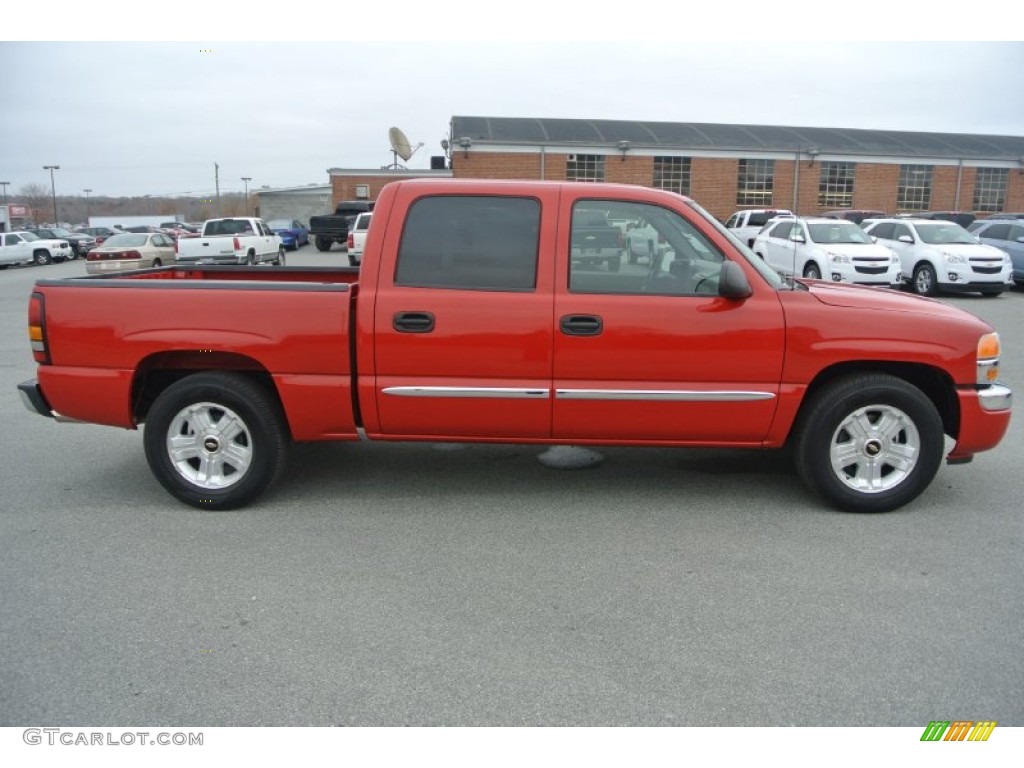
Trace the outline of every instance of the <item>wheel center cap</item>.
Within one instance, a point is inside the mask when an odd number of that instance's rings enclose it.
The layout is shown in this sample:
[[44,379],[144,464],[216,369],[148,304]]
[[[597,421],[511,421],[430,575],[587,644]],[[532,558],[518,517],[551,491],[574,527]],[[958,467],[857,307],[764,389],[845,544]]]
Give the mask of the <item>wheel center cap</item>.
[[875,457],[881,452],[882,448],[880,441],[872,439],[868,441],[864,446],[864,451],[867,456],[871,457]]
[[219,442],[216,438],[212,437],[208,437],[204,439],[203,444],[204,449],[208,452],[213,453],[219,450],[220,446]]

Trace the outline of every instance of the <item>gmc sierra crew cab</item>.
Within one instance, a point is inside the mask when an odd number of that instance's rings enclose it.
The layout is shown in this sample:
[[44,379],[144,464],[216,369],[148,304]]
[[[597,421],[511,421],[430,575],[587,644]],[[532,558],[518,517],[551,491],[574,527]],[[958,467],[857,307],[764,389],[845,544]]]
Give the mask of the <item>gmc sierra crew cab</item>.
[[[999,444],[1010,419],[1012,393],[997,381],[1001,342],[992,327],[972,315],[934,300],[877,289],[796,278],[785,282],[691,199],[630,184],[421,179],[393,182],[380,192],[360,268],[171,267],[36,282],[28,307],[28,326],[38,377],[18,386],[26,406],[41,415],[132,429],[145,424],[143,442],[150,469],[173,496],[199,508],[226,509],[252,502],[281,474],[292,442],[335,440],[493,442],[562,445],[705,446],[790,450],[801,478],[833,506],[852,511],[885,511],[910,502],[928,486],[942,462],[945,434],[955,442],[946,460],[959,464]],[[575,228],[590,225],[595,210],[614,220],[645,221],[666,244],[647,264],[621,264],[618,271],[572,258]]]

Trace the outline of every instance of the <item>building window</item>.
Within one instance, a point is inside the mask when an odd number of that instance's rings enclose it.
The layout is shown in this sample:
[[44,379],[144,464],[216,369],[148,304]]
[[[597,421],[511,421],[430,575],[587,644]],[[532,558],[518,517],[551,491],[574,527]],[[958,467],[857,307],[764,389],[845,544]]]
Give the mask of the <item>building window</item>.
[[774,160],[759,159],[753,160],[740,159],[739,164],[737,186],[737,205],[751,205],[768,206],[772,204],[774,171]]
[[685,157],[654,157],[653,187],[685,195],[690,195],[691,171],[691,158]]
[[567,181],[601,182],[605,180],[605,156],[601,155],[575,154],[569,154],[567,160]]
[[973,210],[977,212],[1000,212],[1004,211],[1008,177],[1008,169],[992,168],[977,168],[973,204]]
[[822,162],[820,171],[818,203],[819,207],[830,208],[853,208],[853,199],[855,164],[846,162]]
[[901,165],[896,204],[898,210],[920,211],[927,210],[930,205],[932,182],[933,166],[927,165]]

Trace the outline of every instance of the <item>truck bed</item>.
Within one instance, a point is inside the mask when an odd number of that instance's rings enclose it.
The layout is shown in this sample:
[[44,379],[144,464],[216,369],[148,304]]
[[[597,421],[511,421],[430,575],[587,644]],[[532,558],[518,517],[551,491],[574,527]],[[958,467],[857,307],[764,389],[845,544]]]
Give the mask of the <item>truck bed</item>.
[[105,274],[97,274],[71,278],[42,279],[36,282],[41,285],[81,285],[91,281],[106,286],[121,284],[132,285],[140,280],[177,281],[203,281],[267,283],[352,284],[358,282],[359,267],[291,267],[199,266],[171,265],[156,268]]

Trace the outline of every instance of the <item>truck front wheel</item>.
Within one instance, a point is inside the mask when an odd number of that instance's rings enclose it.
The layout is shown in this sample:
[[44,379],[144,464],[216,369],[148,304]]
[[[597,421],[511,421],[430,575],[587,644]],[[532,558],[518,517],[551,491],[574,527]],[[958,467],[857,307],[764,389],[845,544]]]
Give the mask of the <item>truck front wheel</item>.
[[851,512],[885,512],[909,503],[924,491],[938,471],[944,448],[942,420],[933,403],[922,391],[902,379],[886,374],[864,373],[838,379],[818,390],[804,408],[796,431],[795,462],[799,474],[808,485],[836,507]]
[[262,494],[280,475],[285,465],[290,442],[286,424],[278,402],[265,388],[243,375],[227,372],[208,372],[190,375],[169,386],[154,402],[146,419],[144,442],[147,460],[153,473],[166,490],[181,501],[201,509],[230,509],[243,506]]
[[322,252],[330,251],[333,241],[331,238],[318,235],[315,238],[315,244],[317,249]]

